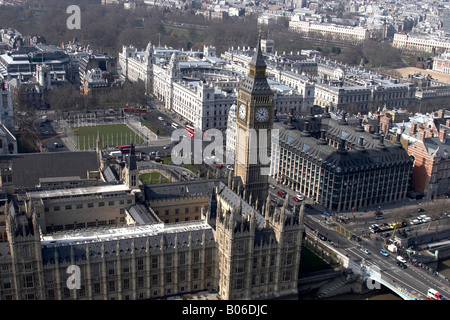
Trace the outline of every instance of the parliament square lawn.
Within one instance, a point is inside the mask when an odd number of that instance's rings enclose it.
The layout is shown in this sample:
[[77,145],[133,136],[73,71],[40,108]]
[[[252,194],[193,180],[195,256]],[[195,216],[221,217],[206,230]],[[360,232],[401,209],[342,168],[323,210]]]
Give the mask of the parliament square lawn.
[[96,140],[99,133],[103,148],[111,146],[117,147],[121,145],[126,145],[131,143],[136,144],[144,143],[142,139],[139,135],[135,133],[124,124],[113,124],[109,125],[90,126],[80,127],[75,127],[75,132],[79,140],[80,150],[85,150],[94,149],[96,146]]

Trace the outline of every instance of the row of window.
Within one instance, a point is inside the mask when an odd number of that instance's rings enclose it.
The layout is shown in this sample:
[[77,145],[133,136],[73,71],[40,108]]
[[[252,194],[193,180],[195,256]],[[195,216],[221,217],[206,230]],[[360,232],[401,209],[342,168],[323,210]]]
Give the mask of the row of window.
[[[61,211],[62,209],[66,210],[79,209],[89,208],[93,208],[95,207],[95,203],[90,202],[92,203],[87,203],[86,205],[83,203],[79,203],[75,205],[66,205],[63,207],[58,205],[51,207],[46,206],[44,209],[45,213],[46,212],[52,211],[50,209],[53,211]],[[100,207],[110,206],[114,206],[116,205],[116,201],[110,201],[106,202],[102,201],[97,203],[97,207],[102,208]],[[123,205],[125,204],[125,200],[120,200],[118,204]],[[132,199],[127,199],[126,203],[128,204],[132,204]]]

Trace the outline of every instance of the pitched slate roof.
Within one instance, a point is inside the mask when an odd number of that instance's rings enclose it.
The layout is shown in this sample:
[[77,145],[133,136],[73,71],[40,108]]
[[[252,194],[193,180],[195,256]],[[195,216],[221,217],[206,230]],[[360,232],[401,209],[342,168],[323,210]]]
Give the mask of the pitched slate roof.
[[[280,145],[292,151],[297,154],[301,154],[324,165],[341,170],[365,170],[395,163],[405,163],[410,162],[409,156],[404,149],[400,145],[389,142],[379,135],[364,131],[361,127],[348,125],[345,121],[337,121],[330,118],[324,118],[320,119],[316,118],[313,122],[315,127],[307,132],[298,130],[301,127],[305,128],[305,120],[293,121],[294,126],[289,126],[297,129],[287,129],[288,125],[278,122],[274,123],[274,128],[279,130]],[[339,141],[339,148],[333,147],[320,138],[315,137],[309,133],[318,131],[320,130],[324,131],[327,137],[335,141]],[[350,147],[350,150],[346,150],[345,146]]]
[[98,170],[99,164],[96,152],[88,151],[79,151],[77,152],[59,152],[39,153],[4,155],[0,155],[0,167],[10,167],[12,170],[12,182],[16,188],[27,188],[34,187],[39,184],[39,178],[44,177],[63,177],[78,176],[86,179],[88,171],[93,171]]

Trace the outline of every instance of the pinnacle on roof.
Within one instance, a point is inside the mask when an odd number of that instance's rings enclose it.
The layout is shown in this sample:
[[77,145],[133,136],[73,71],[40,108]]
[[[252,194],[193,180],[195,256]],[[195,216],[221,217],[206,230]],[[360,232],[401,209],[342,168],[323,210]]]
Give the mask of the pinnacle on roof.
[[252,65],[256,67],[266,67],[266,64],[262,53],[261,44],[261,38],[259,35],[258,40],[257,49],[254,54],[251,60],[250,65]]

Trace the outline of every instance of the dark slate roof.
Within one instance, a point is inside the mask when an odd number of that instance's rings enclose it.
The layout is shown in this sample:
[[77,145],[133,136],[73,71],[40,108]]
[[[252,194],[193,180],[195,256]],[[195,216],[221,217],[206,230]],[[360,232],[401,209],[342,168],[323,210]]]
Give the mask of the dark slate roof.
[[257,49],[254,53],[250,62],[250,66],[251,65],[258,67],[266,67],[266,64],[262,53],[261,44],[261,39],[259,38],[258,40]]
[[[289,130],[287,125],[279,122],[274,124],[274,128],[279,129],[279,137],[280,145],[286,148],[320,163],[324,166],[326,165],[332,168],[339,168],[343,170],[365,170],[395,163],[401,163],[406,164],[411,161],[406,151],[398,144],[389,142],[379,135],[369,133],[356,126],[351,126],[341,121],[337,121],[330,118],[322,118],[324,119],[311,121],[316,124],[314,129],[307,132],[296,129]],[[340,142],[340,148],[336,148],[327,144],[326,142],[322,142],[320,138],[312,136],[310,132],[317,132],[317,130],[323,130],[328,137],[336,141]],[[360,141],[363,141],[363,148],[359,147]],[[346,150],[345,147],[350,147],[351,150]]]
[[16,188],[25,188],[34,187],[39,184],[39,178],[44,177],[48,178],[53,177],[60,177],[79,176],[83,178],[87,178],[87,172],[98,170],[98,161],[96,152],[88,151],[80,151],[76,152],[62,152],[40,153],[5,155],[0,155],[0,166],[11,166],[13,173],[13,183]]
[[450,140],[449,138],[444,142],[441,141],[440,138],[436,137],[431,137],[433,138],[425,138],[423,142],[428,154],[431,155],[436,156],[434,155],[439,155],[443,157],[448,157],[450,154]]
[[103,173],[104,177],[107,183],[108,182],[119,182],[119,177],[116,171],[113,167],[109,166],[103,171]]
[[212,194],[214,187],[219,185],[219,180],[213,179],[209,180],[195,180],[183,182],[154,184],[145,186],[145,194],[146,200],[153,200],[167,198],[178,198],[182,195],[191,195],[189,196],[199,195]]
[[[267,80],[266,75],[263,76],[249,76],[244,79],[243,80],[240,85],[241,89],[242,89],[252,94],[274,94],[270,87]],[[259,40],[257,49],[254,54],[249,64],[251,66],[258,68],[266,68],[266,64],[263,57],[261,49],[260,41]]]
[[[264,225],[264,217],[246,201],[242,198],[237,193],[233,191],[227,186],[224,183],[220,182],[219,187],[218,194],[232,207],[238,210],[241,205],[241,213],[242,217],[247,218],[253,213],[255,214],[256,225],[258,229],[262,229]],[[241,218],[235,217],[236,219],[241,220]]]
[[129,208],[128,211],[129,213],[137,224],[155,223],[159,222],[157,218],[151,214],[151,213],[144,205],[140,204],[135,204]]

